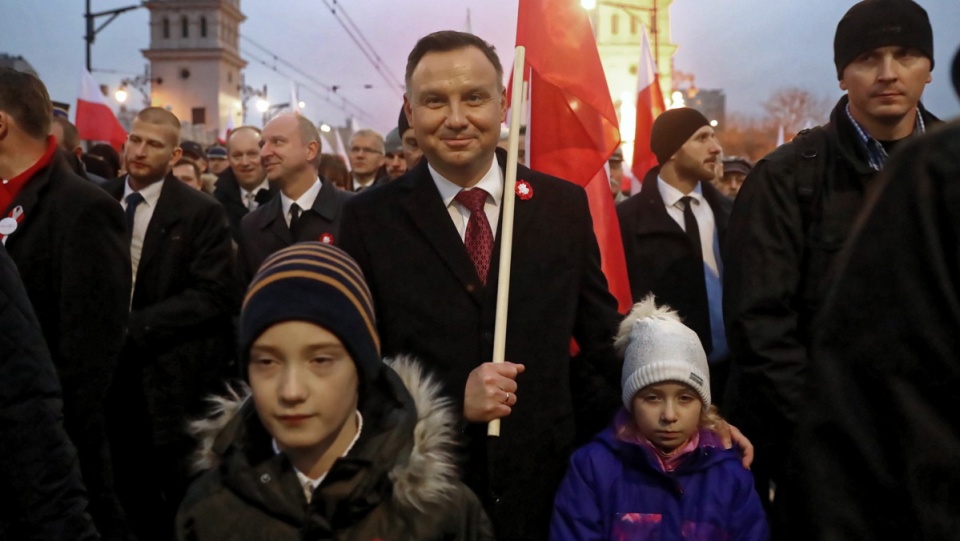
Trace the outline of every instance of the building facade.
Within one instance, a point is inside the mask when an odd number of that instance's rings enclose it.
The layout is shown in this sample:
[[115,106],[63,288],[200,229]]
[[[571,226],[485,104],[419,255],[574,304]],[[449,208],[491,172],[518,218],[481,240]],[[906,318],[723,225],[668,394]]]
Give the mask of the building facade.
[[181,120],[184,137],[206,144],[212,143],[228,124],[242,125],[241,82],[241,71],[247,64],[239,55],[239,25],[245,18],[240,9],[240,0],[150,0],[143,3],[150,11],[150,48],[142,51],[150,63],[151,91],[151,105],[167,108]]

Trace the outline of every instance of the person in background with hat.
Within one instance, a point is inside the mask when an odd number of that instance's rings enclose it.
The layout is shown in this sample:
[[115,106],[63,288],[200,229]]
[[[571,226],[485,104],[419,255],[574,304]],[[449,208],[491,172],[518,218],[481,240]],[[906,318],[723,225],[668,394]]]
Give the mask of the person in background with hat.
[[209,172],[209,162],[206,154],[201,145],[193,141],[187,140],[181,142],[182,156],[193,161],[197,164],[200,171],[200,190],[210,194],[214,192],[214,187],[217,181],[217,176]]
[[715,188],[723,194],[731,199],[735,199],[746,176],[752,168],[750,161],[745,158],[734,156],[729,157],[724,157],[721,164],[719,164],[720,174],[712,182]]
[[623,158],[622,148],[618,146],[614,152],[610,157],[608,161],[609,175],[609,181],[611,190],[615,204],[623,201],[627,199],[628,195],[622,191],[622,184],[624,179]]
[[217,399],[211,417],[193,424],[202,446],[198,464],[205,472],[191,487],[177,517],[178,540],[250,540],[351,539],[492,541],[492,528],[476,496],[459,480],[453,454],[458,419],[451,400],[442,396],[441,385],[411,358],[382,361],[372,296],[355,261],[338,248],[310,241],[282,249],[264,262],[247,292],[240,319],[241,371],[248,385],[237,395]]
[[[790,501],[790,515],[801,529],[797,538],[844,540],[881,539],[956,539],[960,533],[960,414],[960,341],[955,330],[960,328],[960,261],[957,257],[960,198],[960,118],[904,144],[877,179],[878,186],[836,265],[837,277],[822,311],[820,327],[812,344],[804,407],[796,437],[798,448],[796,478],[799,494]],[[954,60],[954,86],[960,96],[960,50]]]
[[711,384],[718,404],[722,397],[729,365],[722,309],[723,294],[721,280],[723,267],[720,252],[724,240],[732,203],[710,184],[720,159],[721,148],[713,128],[700,112],[689,107],[665,111],[655,120],[651,135],[651,147],[660,164],[645,175],[642,191],[617,206],[617,210],[633,300],[637,302],[652,293],[661,301],[675,308],[688,326],[696,332],[711,364]]
[[[834,59],[840,88],[846,91],[832,112],[829,124],[802,133],[761,160],[748,175],[738,195],[727,234],[737,240],[724,246],[725,317],[733,362],[724,411],[730,421],[740,427],[757,446],[757,460],[753,469],[761,495],[770,494],[770,480],[776,483],[776,501],[790,497],[783,474],[794,451],[789,442],[800,411],[805,407],[801,395],[811,339],[824,297],[831,284],[835,260],[890,153],[939,121],[919,103],[934,66],[932,32],[926,11],[912,0],[866,0],[853,4],[838,24],[834,41]],[[786,535],[785,519],[772,520],[773,536]]]
[[623,407],[609,428],[596,436],[592,442],[575,452],[556,497],[550,535],[551,541],[594,540],[727,539],[765,541],[767,537],[766,517],[749,471],[742,467],[736,451],[724,448],[711,428],[721,422],[715,405],[711,404],[710,368],[698,335],[682,323],[679,314],[667,306],[657,307],[652,294],[636,305],[620,325],[615,345],[623,361],[621,381]]
[[208,165],[209,173],[218,176],[231,165],[228,160],[228,154],[227,149],[223,146],[218,144],[208,147],[206,154],[208,161]]
[[413,169],[423,156],[423,152],[420,148],[414,131],[408,122],[403,106],[398,117],[398,132],[401,138],[403,155],[407,166],[407,170]]
[[[397,127],[388,133],[384,141],[384,162],[380,169],[377,183],[387,182],[396,179],[407,171],[407,166],[403,151],[403,145]],[[380,180],[385,178],[387,180]]]

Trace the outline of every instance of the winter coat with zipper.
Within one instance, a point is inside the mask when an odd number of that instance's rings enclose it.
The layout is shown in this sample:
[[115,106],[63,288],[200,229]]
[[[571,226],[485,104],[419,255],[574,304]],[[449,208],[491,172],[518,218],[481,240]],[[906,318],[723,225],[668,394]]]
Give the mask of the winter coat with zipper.
[[567,473],[557,494],[550,533],[550,541],[649,540],[767,540],[766,519],[750,473],[742,467],[737,451],[724,449],[713,432],[701,428],[699,444],[677,469],[669,473],[665,472],[651,450],[638,443],[625,441],[618,436],[632,420],[627,410],[621,410],[611,427],[597,435],[592,442],[574,453]]
[[[811,144],[801,144],[802,137],[780,147],[759,162],[745,180],[732,209],[723,252],[724,272],[724,315],[732,363],[723,409],[724,416],[744,433],[756,447],[757,465],[778,481],[783,475],[791,435],[797,422],[814,321],[832,280],[832,266],[872,188],[875,172],[869,167],[855,129],[844,111],[849,99],[845,95],[835,106],[828,124],[807,134]],[[920,105],[919,109],[927,129],[940,121]],[[804,159],[803,152],[815,155]]]
[[414,361],[400,358],[384,371],[383,385],[368,387],[361,410],[364,420],[360,437],[347,456],[337,460],[308,503],[289,459],[273,450],[272,439],[257,417],[252,401],[243,396],[219,399],[219,414],[193,425],[201,440],[200,466],[208,470],[191,487],[177,517],[178,540],[359,540],[493,540],[492,528],[476,496],[460,482],[452,457],[456,419],[448,399],[442,398],[440,386],[425,375]]

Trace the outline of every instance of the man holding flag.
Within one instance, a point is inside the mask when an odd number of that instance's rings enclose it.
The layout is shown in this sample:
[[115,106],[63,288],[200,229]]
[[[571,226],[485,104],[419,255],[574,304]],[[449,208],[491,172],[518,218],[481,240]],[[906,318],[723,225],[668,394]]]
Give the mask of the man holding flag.
[[[467,456],[464,472],[468,484],[479,495],[494,523],[499,539],[545,539],[556,488],[565,470],[574,435],[569,356],[570,338],[576,338],[585,362],[615,385],[621,372],[610,342],[620,320],[616,300],[608,290],[585,191],[575,184],[518,166],[516,186],[504,187],[506,154],[496,149],[507,105],[501,66],[493,47],[474,35],[446,30],[422,38],[409,55],[406,76],[405,111],[426,159],[392,183],[354,197],[344,208],[340,245],[358,261],[374,295],[384,355],[414,353],[444,381],[444,391],[461,409]],[[506,356],[510,362],[494,365],[491,361],[499,254],[499,225],[503,189],[517,190]],[[487,439],[486,422],[502,419],[501,438]],[[606,179],[598,186],[612,207]],[[606,157],[600,155],[596,168],[601,171]]]

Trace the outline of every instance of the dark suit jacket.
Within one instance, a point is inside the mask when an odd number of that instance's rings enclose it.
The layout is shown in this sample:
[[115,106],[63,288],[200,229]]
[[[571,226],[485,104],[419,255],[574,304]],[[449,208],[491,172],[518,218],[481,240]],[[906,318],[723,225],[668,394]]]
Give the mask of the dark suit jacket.
[[22,189],[10,208],[22,207],[25,217],[17,230],[7,238],[6,247],[17,266],[44,333],[63,387],[65,420],[69,431],[84,430],[90,420],[99,415],[123,340],[127,319],[131,275],[125,224],[121,208],[96,186],[73,173],[58,150],[51,165],[37,173]]
[[[658,187],[657,178],[660,168],[653,168],[645,177],[642,191],[619,204],[617,210],[633,300],[637,302],[651,293],[656,295],[658,303],[666,304],[677,310],[687,326],[696,331],[706,352],[710,354],[712,347],[709,308],[701,254],[695,253],[685,232],[668,214]],[[719,240],[723,246],[732,203],[707,182],[701,182],[702,192],[712,211]]]
[[239,255],[240,273],[244,285],[248,284],[264,260],[274,252],[298,242],[321,240],[321,235],[328,234],[332,236],[334,244],[339,244],[338,239],[343,205],[355,194],[337,188],[332,182],[322,178],[322,187],[309,212],[303,212],[299,219],[298,238],[293,238],[283,215],[281,198],[277,195],[267,203],[245,216],[241,222],[241,232],[239,244]]
[[[486,438],[486,424],[466,426],[468,458],[464,470],[468,484],[480,495],[502,539],[545,539],[556,489],[565,470],[574,432],[574,407],[570,394],[570,339],[574,336],[594,368],[619,384],[620,366],[612,352],[612,339],[620,318],[600,266],[600,255],[584,190],[580,186],[521,167],[517,177],[530,183],[534,197],[516,202],[506,358],[527,368],[518,379],[518,403],[509,417],[503,419],[501,438]],[[473,369],[492,358],[500,238],[498,234],[486,287],[482,284],[423,160],[409,173],[381,187],[361,193],[345,206],[340,246],[357,260],[373,292],[384,355],[414,354],[437,373],[460,412],[467,378]]]
[[[209,195],[190,188],[169,174],[164,180],[160,196],[146,232],[132,298],[128,339],[124,351],[125,368],[140,371],[130,376],[142,383],[153,428],[153,438],[157,445],[183,439],[185,421],[201,414],[203,397],[213,391],[234,351],[230,315],[238,308],[240,292],[233,273],[233,257],[228,225],[223,208]],[[125,179],[113,179],[103,187],[118,200],[123,195]]]
[[[228,168],[219,175],[212,195],[223,205],[230,225],[231,235],[234,241],[239,243],[240,231],[240,224],[243,217],[250,212],[241,197],[240,187],[232,168]],[[272,198],[278,191],[271,182],[269,189]]]

